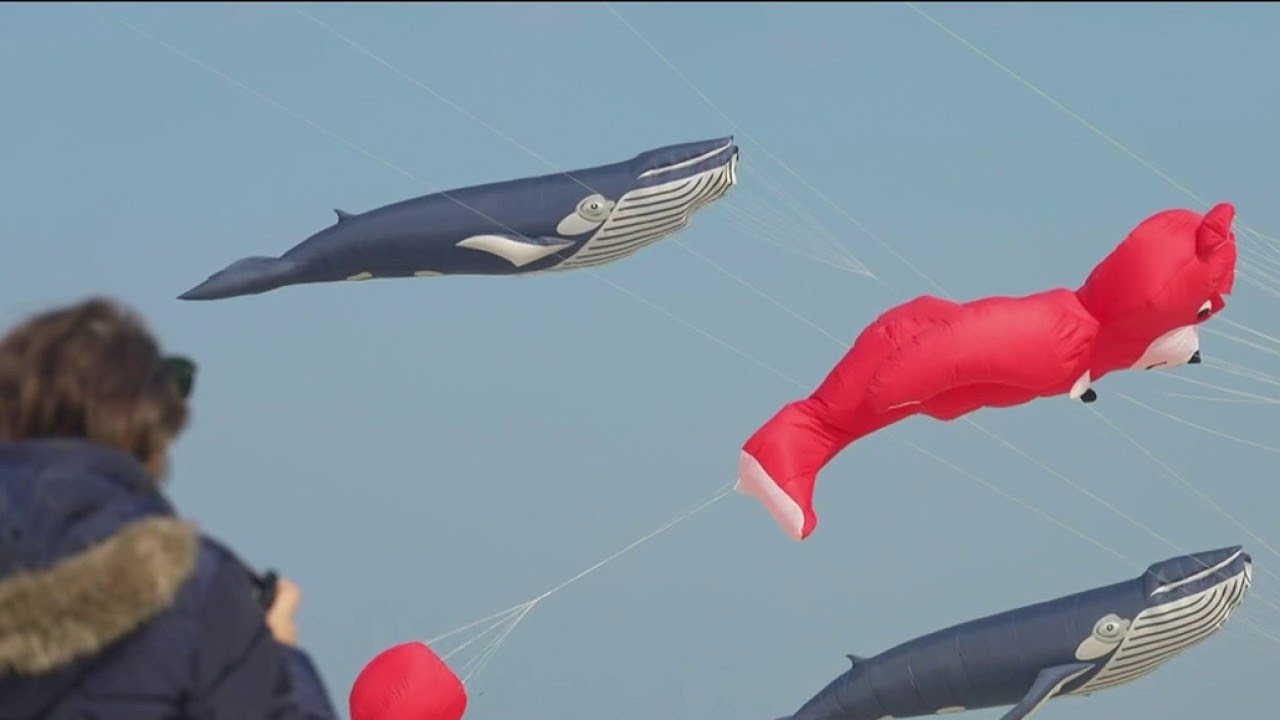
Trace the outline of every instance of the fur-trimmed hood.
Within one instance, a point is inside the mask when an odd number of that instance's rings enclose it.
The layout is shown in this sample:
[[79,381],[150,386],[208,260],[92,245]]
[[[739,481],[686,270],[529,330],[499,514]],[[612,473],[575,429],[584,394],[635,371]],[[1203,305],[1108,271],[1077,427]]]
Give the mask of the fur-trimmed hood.
[[90,658],[169,608],[195,568],[200,536],[194,527],[178,520],[143,468],[127,455],[76,439],[0,443],[0,681],[13,675],[28,677],[44,675]]

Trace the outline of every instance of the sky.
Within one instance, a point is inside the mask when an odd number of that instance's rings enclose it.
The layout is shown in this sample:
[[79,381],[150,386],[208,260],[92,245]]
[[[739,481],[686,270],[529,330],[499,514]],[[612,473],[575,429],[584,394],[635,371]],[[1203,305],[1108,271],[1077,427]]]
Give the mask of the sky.
[[[961,299],[1072,287],[1138,222],[1161,209],[1230,200],[1250,227],[1280,235],[1276,195],[1280,10],[1275,4],[924,4],[920,8],[1059,103],[1058,107],[903,4],[616,4],[576,4],[280,5],[1,5],[0,318],[6,326],[47,305],[105,293],[141,310],[166,346],[200,362],[192,425],[175,449],[170,490],[180,509],[259,568],[275,567],[303,587],[300,633],[342,711],[355,673],[384,646],[427,639],[539,596],[713,495],[734,476],[740,444],[781,405],[810,391],[841,356],[845,342],[887,307],[938,287]],[[1227,629],[1139,682],[1092,696],[1049,703],[1043,719],[1270,717],[1280,632],[1280,558],[1245,532],[1278,547],[1275,407],[1171,378],[1171,374],[1274,399],[1276,386],[1224,370],[1237,365],[1277,375],[1275,343],[1222,323],[1213,326],[1256,345],[1203,334],[1204,365],[1104,379],[1092,409],[1060,398],[972,416],[1003,443],[966,423],[913,419],[850,446],[818,478],[816,534],[794,544],[755,501],[734,493],[539,601],[470,683],[469,719],[766,720],[790,713],[846,667],[845,652],[866,656],[953,623],[1137,576],[1151,562],[1244,542],[1259,566],[1253,591]],[[622,160],[653,147],[732,133],[742,146],[739,185],[679,234],[603,270],[518,279],[459,277],[306,286],[202,304],[174,298],[240,256],[278,254],[334,221],[333,207],[356,213],[427,192]],[[1276,336],[1279,298],[1241,280],[1221,318]],[[875,275],[815,261],[823,232]],[[775,212],[787,222],[743,227],[743,212]],[[300,8],[377,55],[384,65],[297,12]],[[450,658],[459,672],[485,638]],[[1005,708],[963,715],[995,720]]]

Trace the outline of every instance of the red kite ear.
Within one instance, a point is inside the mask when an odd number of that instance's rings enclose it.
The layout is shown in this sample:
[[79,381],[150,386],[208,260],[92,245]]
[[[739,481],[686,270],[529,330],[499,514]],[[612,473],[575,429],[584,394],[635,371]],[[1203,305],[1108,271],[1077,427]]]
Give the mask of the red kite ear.
[[1211,209],[1204,217],[1201,224],[1196,233],[1196,246],[1197,255],[1203,259],[1207,259],[1213,252],[1223,245],[1235,241],[1230,229],[1235,217],[1235,209],[1230,203],[1220,203]]

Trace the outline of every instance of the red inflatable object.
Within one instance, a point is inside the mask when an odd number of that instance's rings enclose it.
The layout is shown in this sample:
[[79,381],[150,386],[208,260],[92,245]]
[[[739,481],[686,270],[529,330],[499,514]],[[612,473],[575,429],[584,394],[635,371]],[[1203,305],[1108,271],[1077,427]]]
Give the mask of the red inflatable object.
[[1091,403],[1097,396],[1090,385],[1110,372],[1126,369],[1154,369],[1199,362],[1197,326],[1222,309],[1233,285],[1236,256],[1232,205],[1220,204],[1203,216],[1190,210],[1166,210],[1144,221],[1096,267],[1079,290],[1055,289],[1023,297],[990,297],[961,304],[925,295],[889,310],[867,327],[817,390],[807,398],[787,404],[746,442],[740,456],[737,490],[759,499],[793,540],[805,540],[818,525],[812,502],[817,473],[850,443],[909,416],[922,414],[947,422],[984,407],[1009,407],[1060,394]]
[[419,642],[409,642],[389,648],[371,660],[356,678],[349,697],[349,706],[352,720],[461,720],[468,702],[464,685],[450,668],[427,646]]

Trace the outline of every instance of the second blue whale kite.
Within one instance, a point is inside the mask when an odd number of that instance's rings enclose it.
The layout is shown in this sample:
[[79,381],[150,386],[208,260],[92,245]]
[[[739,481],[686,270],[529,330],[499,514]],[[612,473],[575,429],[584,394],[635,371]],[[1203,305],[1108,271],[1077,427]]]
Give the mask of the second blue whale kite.
[[732,137],[661,147],[615,164],[464,188],[419,197],[358,214],[336,210],[337,222],[277,257],[251,257],[238,260],[179,297],[185,300],[209,300],[263,293],[283,286],[348,280],[449,275],[511,275],[589,267],[619,260],[685,227],[696,210],[724,196],[735,183],[738,149]]
[[1000,720],[1027,720],[1051,698],[1089,694],[1138,679],[1220,630],[1244,597],[1252,581],[1251,557],[1238,546],[1174,558],[1152,565],[1137,578],[960,624],[913,640],[866,659],[850,656],[853,667],[831,682],[797,712],[779,720],[875,720],[898,719],[1012,705]]

